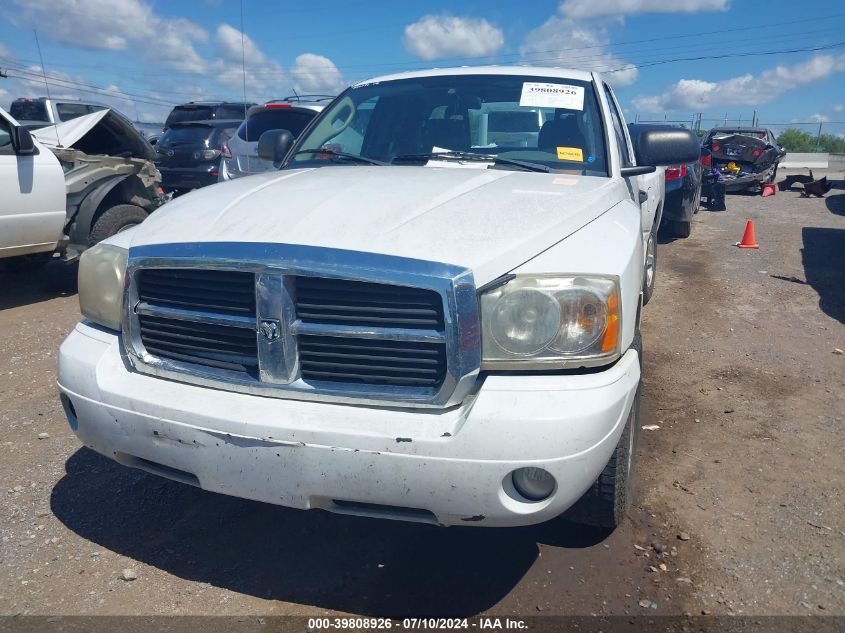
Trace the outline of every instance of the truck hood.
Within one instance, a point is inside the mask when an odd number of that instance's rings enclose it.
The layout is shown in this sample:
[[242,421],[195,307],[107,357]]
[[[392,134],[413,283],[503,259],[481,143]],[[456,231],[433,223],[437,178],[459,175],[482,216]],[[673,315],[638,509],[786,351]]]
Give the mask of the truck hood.
[[598,217],[629,194],[622,181],[617,179],[501,170],[406,166],[330,166],[262,174],[207,187],[168,203],[132,232],[130,247],[181,242],[263,242],[297,244],[384,254],[461,265],[473,270],[477,285],[484,284],[530,259]]
[[31,132],[39,141],[53,148],[70,148],[79,150],[89,155],[104,155],[130,157],[152,160],[155,158],[155,150],[137,130],[125,118],[109,109],[105,109],[61,123],[41,128]]

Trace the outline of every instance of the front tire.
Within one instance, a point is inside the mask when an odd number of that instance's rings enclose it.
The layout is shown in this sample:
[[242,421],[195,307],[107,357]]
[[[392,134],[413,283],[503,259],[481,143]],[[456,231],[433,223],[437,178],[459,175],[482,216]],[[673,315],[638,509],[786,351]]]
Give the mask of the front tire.
[[[640,428],[640,402],[641,382],[640,380],[624,429],[617,445],[607,464],[593,485],[564,516],[566,520],[589,526],[613,530],[624,520],[633,498],[634,463]],[[642,341],[638,330],[632,346],[638,352],[640,365],[642,369]]]
[[643,305],[646,305],[650,300],[654,292],[657,266],[657,248],[656,235],[653,229],[649,236],[646,248],[646,258],[643,275]]
[[143,208],[132,204],[119,204],[108,209],[96,219],[89,234],[88,246],[93,246],[101,241],[118,233],[139,224],[145,220],[148,214]]

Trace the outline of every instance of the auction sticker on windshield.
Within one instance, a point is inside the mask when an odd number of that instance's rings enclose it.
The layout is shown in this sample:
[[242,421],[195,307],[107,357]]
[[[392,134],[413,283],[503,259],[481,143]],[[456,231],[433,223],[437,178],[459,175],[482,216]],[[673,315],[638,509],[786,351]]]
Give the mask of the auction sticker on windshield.
[[583,152],[581,148],[565,147],[556,147],[557,158],[560,160],[565,160],[583,162]]
[[519,104],[520,106],[561,108],[575,110],[584,110],[584,87],[550,83],[524,82]]

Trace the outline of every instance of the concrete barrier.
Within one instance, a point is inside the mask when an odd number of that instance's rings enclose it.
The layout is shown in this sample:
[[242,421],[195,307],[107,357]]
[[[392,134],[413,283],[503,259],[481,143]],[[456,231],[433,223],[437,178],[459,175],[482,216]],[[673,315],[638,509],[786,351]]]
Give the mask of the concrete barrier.
[[780,167],[786,169],[804,168],[827,169],[829,165],[829,154],[825,153],[787,153],[785,157],[781,162]]
[[832,170],[845,170],[845,154],[829,154],[828,168]]

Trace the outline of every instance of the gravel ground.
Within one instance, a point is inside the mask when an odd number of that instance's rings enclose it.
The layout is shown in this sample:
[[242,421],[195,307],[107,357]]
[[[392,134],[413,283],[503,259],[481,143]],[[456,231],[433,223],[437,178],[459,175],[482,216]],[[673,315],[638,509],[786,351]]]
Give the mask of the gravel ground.
[[[499,614],[845,614],[845,432],[845,356],[834,352],[845,347],[845,186],[821,199],[806,199],[791,191],[769,198],[732,194],[726,212],[699,212],[689,240],[661,240],[656,295],[644,312],[645,374],[643,424],[660,428],[641,431],[638,494],[628,522],[611,535],[557,523],[526,529],[439,528],[291,510],[216,495],[119,466],[81,447],[69,429],[56,396],[55,367],[57,346],[79,317],[72,270],[55,264],[36,274],[0,274],[0,496],[0,614],[321,614],[335,612],[366,615]],[[760,250],[735,249],[747,218],[754,219]]]

